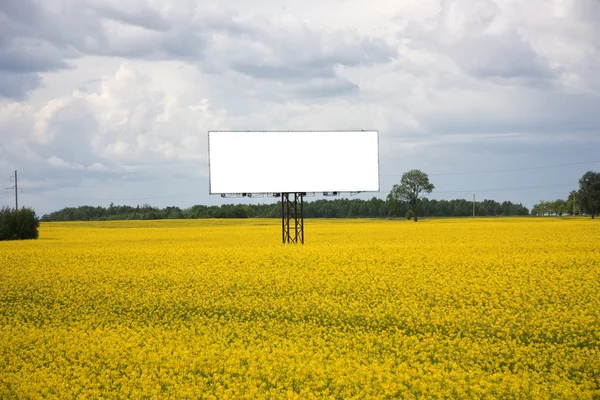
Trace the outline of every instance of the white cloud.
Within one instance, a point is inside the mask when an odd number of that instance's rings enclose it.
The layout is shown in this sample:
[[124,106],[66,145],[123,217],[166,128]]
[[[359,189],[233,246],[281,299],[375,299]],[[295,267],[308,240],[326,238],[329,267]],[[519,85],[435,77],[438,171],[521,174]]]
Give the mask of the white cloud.
[[45,104],[37,113],[32,138],[35,142],[46,146],[55,140],[56,134],[50,127],[51,121],[58,111],[62,109],[70,103],[72,99],[63,97],[54,99]]
[[409,23],[403,33],[403,37],[409,39],[412,48],[421,48],[452,60],[464,73],[477,79],[489,81],[502,85],[517,86],[531,85],[536,86],[550,86],[558,73],[557,66],[552,66],[547,59],[540,56],[515,23],[497,4],[489,0],[458,0],[442,2],[442,7],[439,13],[423,23]]
[[110,169],[101,163],[96,162],[86,168],[91,171],[106,172],[110,171]]
[[80,170],[85,169],[85,167],[81,165],[76,163],[68,162],[60,158],[55,156],[52,156],[48,158],[47,162],[50,166],[55,168],[70,169]]
[[73,96],[86,104],[98,122],[98,128],[91,140],[92,152],[100,158],[118,163],[143,162],[147,160],[158,163],[175,159],[183,160],[198,159],[205,160],[205,138],[207,130],[222,128],[226,115],[223,110],[215,110],[207,98],[200,98],[197,103],[189,104],[172,94],[165,92],[159,83],[150,76],[123,63],[114,76],[105,78],[98,93],[74,92]]

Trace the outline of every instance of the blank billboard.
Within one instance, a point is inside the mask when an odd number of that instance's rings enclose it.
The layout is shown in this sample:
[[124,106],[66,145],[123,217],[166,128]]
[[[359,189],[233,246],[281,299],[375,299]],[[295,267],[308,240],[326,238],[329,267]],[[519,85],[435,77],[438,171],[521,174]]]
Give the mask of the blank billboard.
[[377,131],[211,131],[208,138],[209,150],[209,178],[210,194],[311,192],[352,192],[379,191],[379,151]]

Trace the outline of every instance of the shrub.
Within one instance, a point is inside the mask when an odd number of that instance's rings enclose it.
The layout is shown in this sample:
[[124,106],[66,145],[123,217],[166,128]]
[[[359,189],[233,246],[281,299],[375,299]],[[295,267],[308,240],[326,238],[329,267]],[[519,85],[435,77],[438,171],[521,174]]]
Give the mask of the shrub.
[[412,210],[408,210],[406,213],[405,217],[407,220],[411,220],[413,218],[413,214]]
[[19,210],[15,210],[8,207],[3,207],[0,211],[0,240],[37,239],[39,234],[38,230],[39,224],[39,220],[32,208],[23,208]]

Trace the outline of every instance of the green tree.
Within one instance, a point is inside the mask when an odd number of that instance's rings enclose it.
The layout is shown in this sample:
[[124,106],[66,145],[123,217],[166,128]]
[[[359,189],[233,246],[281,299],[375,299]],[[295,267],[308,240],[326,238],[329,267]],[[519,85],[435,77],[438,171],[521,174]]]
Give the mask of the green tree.
[[565,201],[561,199],[558,199],[550,203],[552,213],[558,216],[562,216],[566,211],[566,201]]
[[389,194],[388,194],[387,198],[388,216],[391,217],[401,217],[405,215],[406,211],[406,206],[405,204],[398,201]]
[[395,184],[390,193],[390,197],[398,201],[407,203],[414,216],[414,221],[417,222],[421,204],[422,197],[432,192],[435,187],[429,181],[428,174],[416,169],[403,173],[400,184]]
[[591,215],[592,219],[600,212],[600,173],[593,171],[587,171],[578,182],[580,187],[577,195],[578,199],[577,200],[583,212]]
[[551,213],[551,202],[540,200],[539,204],[535,204],[532,210],[532,215],[544,216]]
[[25,207],[18,210],[5,207],[0,209],[0,240],[37,239],[39,234],[38,229],[40,222],[34,210],[30,208]]
[[570,215],[578,215],[579,213],[579,209],[577,201],[577,191],[573,189],[570,193],[566,202],[566,212]]

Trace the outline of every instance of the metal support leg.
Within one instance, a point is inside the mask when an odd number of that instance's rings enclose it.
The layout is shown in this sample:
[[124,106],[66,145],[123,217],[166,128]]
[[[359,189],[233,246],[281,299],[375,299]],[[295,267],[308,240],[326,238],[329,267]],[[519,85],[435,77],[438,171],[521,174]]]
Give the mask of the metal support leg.
[[[303,208],[303,201],[304,193],[293,193],[293,199],[290,201],[290,193],[282,193],[281,201],[282,207],[282,243],[292,243],[297,244],[299,240],[304,245],[304,231]],[[293,221],[293,231],[291,228],[291,221]]]

